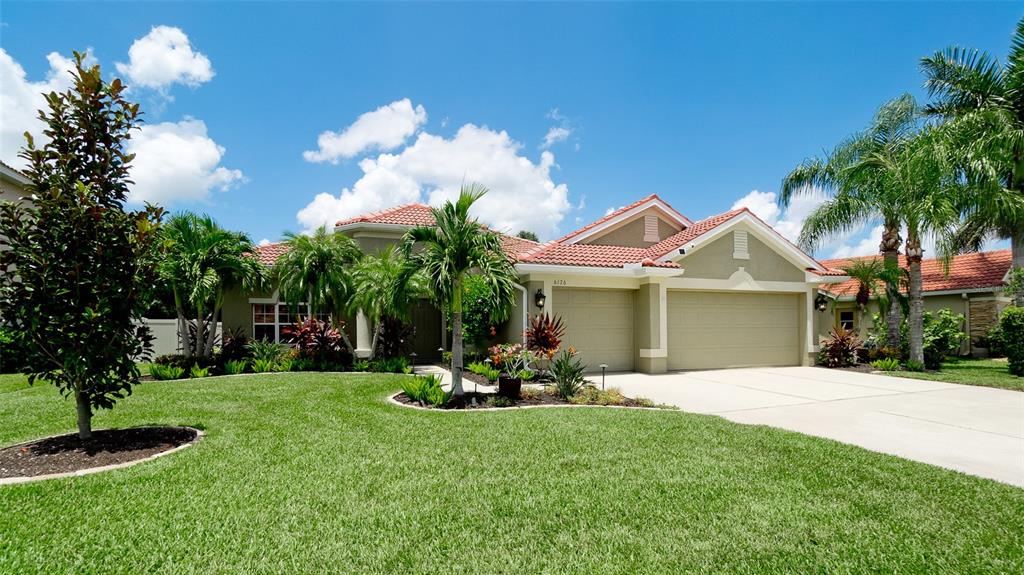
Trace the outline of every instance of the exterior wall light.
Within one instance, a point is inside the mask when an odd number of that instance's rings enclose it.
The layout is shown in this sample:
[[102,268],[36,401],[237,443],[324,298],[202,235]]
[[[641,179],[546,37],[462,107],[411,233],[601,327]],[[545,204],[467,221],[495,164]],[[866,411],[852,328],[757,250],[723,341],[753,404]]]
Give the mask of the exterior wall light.
[[828,302],[827,297],[823,294],[818,294],[815,300],[815,305],[816,309],[820,312],[825,312],[828,306]]
[[535,304],[537,308],[542,309],[544,308],[546,301],[546,296],[542,289],[538,289],[535,295]]

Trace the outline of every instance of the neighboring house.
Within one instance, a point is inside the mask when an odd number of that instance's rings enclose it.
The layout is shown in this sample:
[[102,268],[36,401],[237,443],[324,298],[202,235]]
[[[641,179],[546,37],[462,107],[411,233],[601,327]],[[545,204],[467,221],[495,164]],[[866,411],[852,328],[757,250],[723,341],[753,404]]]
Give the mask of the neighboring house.
[[[964,330],[969,336],[960,349],[963,354],[975,352],[979,338],[983,338],[997,322],[999,314],[1011,301],[1002,291],[1011,263],[1011,250],[996,251],[958,255],[952,258],[948,265],[941,259],[927,259],[922,262],[924,309],[934,311],[945,308],[965,317]],[[823,337],[834,327],[856,329],[863,337],[872,326],[872,315],[878,312],[877,301],[872,301],[861,325],[857,325],[855,298],[859,285],[854,279],[845,282],[828,286],[825,290],[834,303],[830,305],[825,318],[819,325],[819,335]],[[837,269],[849,265],[852,259],[833,259],[820,262],[830,268]],[[900,255],[899,265],[906,268],[906,259]]]
[[8,201],[17,202],[21,201],[22,197],[28,194],[27,188],[31,182],[27,176],[20,171],[5,163],[0,162],[0,201]]
[[[747,209],[734,210],[693,223],[656,195],[650,195],[558,239],[544,244],[503,235],[507,253],[516,259],[521,288],[515,310],[499,335],[507,341],[522,341],[527,316],[544,312],[562,317],[567,329],[563,345],[575,347],[592,372],[605,363],[610,371],[658,373],[670,370],[752,366],[808,365],[814,362],[821,320],[815,304],[821,285],[847,280],[844,275],[807,255]],[[409,227],[434,223],[428,206],[413,203],[338,222],[334,230],[352,237],[370,253],[397,242]],[[274,294],[234,295],[225,303],[223,317],[225,328],[240,327],[250,334],[279,337],[280,329],[295,320],[287,306],[280,305]],[[443,316],[434,306],[424,305],[413,315],[417,330],[416,352],[421,356],[446,342]],[[370,339],[365,323],[356,318],[354,322],[357,353],[364,353]],[[282,253],[283,244],[272,244],[258,249],[260,260],[269,265]]]

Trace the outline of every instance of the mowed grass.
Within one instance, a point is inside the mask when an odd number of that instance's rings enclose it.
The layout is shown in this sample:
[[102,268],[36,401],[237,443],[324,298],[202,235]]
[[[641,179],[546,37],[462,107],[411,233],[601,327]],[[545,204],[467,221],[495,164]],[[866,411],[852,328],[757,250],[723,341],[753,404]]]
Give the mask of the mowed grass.
[[[285,373],[143,384],[114,410],[96,416],[96,428],[150,424],[193,425],[207,431],[199,444],[176,454],[127,469],[83,477],[0,487],[0,573],[562,573],[799,572],[1021,572],[1024,568],[1024,490],[808,436],[675,411],[567,408],[475,413],[427,412],[389,405],[384,397],[399,388],[400,376]],[[29,388],[5,378],[0,386],[0,445],[73,430],[73,405],[47,386]]]
[[886,374],[902,377],[946,382],[960,384],[992,387],[1020,391],[1024,391],[1024,378],[1011,375],[1008,369],[1008,364],[1005,360],[985,359],[965,359],[955,358],[942,363],[941,370],[936,372],[894,372]]

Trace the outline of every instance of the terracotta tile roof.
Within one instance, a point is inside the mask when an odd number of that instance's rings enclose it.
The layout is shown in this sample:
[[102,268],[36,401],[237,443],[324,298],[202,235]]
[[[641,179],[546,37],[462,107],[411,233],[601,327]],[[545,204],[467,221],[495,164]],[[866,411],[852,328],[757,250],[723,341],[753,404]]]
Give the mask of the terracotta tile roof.
[[670,236],[646,249],[648,257],[658,258],[665,255],[706,233],[746,211],[750,211],[746,208],[741,208],[713,216],[695,223],[688,228]]
[[403,225],[408,226],[433,225],[435,221],[430,206],[414,203],[398,206],[348,219],[340,220],[335,224],[336,227],[355,223],[369,223]]
[[286,242],[277,242],[256,247],[255,253],[258,260],[265,265],[270,266],[274,264],[277,258],[287,252],[288,248]]
[[556,241],[546,244],[538,250],[519,258],[524,263],[613,268],[620,268],[627,264],[641,264],[647,267],[679,268],[677,264],[670,262],[656,262],[650,258],[646,248],[642,248],[587,244],[563,244]]
[[579,235],[643,204],[653,200],[657,200],[663,203],[680,218],[689,221],[688,219],[665,202],[656,194],[651,194],[632,203],[615,210],[604,216],[553,241],[563,242]]
[[[1011,251],[1006,250],[955,255],[950,264],[948,276],[945,271],[943,260],[939,258],[922,260],[923,292],[932,292],[992,288],[1000,287],[1011,263]],[[822,287],[839,296],[856,294],[858,285],[855,279]],[[867,256],[865,257],[822,260],[822,264],[834,271],[856,260],[877,259],[882,256]],[[906,258],[900,255],[899,266],[906,268]]]

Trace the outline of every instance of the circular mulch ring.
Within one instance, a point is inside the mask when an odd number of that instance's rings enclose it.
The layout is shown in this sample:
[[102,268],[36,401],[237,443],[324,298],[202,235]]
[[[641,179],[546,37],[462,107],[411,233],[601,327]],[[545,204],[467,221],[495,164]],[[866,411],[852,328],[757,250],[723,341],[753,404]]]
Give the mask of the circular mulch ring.
[[61,477],[76,476],[129,466],[183,449],[195,443],[202,435],[201,431],[192,427],[153,426],[122,429],[110,429],[94,431],[91,439],[83,441],[74,433],[30,441],[0,449],[0,484],[13,483]]

